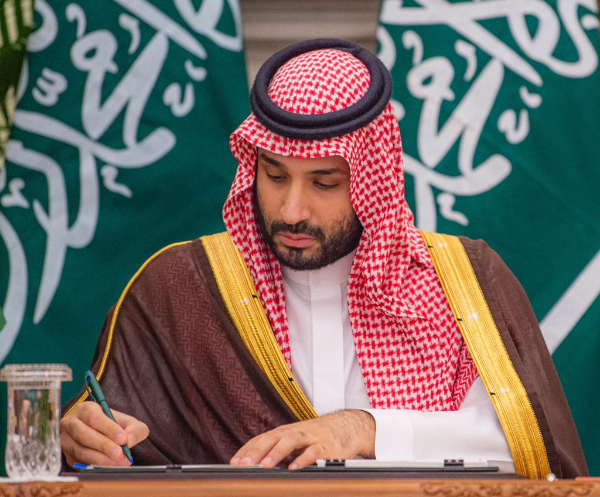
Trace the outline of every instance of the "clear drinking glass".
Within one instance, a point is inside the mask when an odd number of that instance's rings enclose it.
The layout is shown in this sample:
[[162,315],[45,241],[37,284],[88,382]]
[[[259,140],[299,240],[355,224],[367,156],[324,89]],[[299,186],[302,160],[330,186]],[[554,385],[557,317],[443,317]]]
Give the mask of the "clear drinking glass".
[[65,364],[14,364],[6,366],[0,370],[0,380],[8,382],[8,423],[7,440],[5,456],[6,468],[9,477],[22,480],[28,480],[58,476],[61,466],[61,455],[59,429],[61,398],[61,381],[72,381],[72,370]]

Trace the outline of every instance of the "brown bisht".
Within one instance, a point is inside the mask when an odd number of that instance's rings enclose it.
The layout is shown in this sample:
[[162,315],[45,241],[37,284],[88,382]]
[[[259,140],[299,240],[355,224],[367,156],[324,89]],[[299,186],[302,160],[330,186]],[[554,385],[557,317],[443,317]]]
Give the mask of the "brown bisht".
[[[117,320],[112,327],[114,307],[106,319],[94,357],[92,370],[97,376],[112,409],[132,415],[146,423],[150,430],[149,438],[134,447],[132,453],[136,464],[228,463],[233,454],[250,438],[280,425],[298,420],[259,369],[241,339],[225,308],[200,239],[193,242],[168,248],[151,260],[136,275],[124,293]],[[83,393],[62,409],[64,413],[78,400],[84,397]]]
[[[148,424],[150,431],[148,439],[135,446],[132,451],[136,464],[226,463],[241,446],[252,437],[281,425],[314,416],[314,412],[294,383],[292,376],[274,379],[265,360],[257,360],[256,349],[238,331],[240,317],[223,296],[223,280],[217,282],[202,239],[168,247],[151,258],[136,274],[107,318],[98,343],[92,366],[113,409],[132,415]],[[527,393],[543,442],[543,449],[552,472],[562,478],[588,474],[586,464],[574,424],[558,378],[535,318],[522,288],[497,255],[484,243],[461,238],[511,362]],[[65,414],[77,402],[87,399],[83,392],[64,407]],[[207,238],[228,240],[226,234]],[[219,263],[216,259],[213,252],[213,266]]]
[[543,478],[551,471],[560,478],[586,475],[588,471],[580,441],[559,379],[535,316],[523,288],[498,255],[485,242],[421,231],[462,335],[495,407],[509,445],[517,473],[533,478]]

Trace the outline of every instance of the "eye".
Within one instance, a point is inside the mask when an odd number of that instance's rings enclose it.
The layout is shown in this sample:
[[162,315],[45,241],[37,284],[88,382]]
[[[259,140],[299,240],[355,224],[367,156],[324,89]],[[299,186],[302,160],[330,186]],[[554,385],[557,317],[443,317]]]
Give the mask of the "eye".
[[328,185],[330,184],[325,184],[318,182],[314,182],[315,186],[320,189],[325,190],[329,190],[334,188],[338,186],[338,184]]
[[281,182],[284,178],[283,176],[279,175],[275,175],[267,173],[267,177],[271,180],[275,182]]

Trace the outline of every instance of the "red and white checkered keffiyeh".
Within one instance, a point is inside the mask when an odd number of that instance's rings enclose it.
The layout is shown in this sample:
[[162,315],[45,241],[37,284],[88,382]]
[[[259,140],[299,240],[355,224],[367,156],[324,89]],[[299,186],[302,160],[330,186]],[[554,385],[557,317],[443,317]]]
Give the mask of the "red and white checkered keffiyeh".
[[[243,255],[286,361],[292,367],[283,283],[279,264],[263,240],[254,214],[252,185],[255,177],[256,146],[273,153],[300,158],[312,158],[339,155],[346,159],[351,168],[350,195],[352,204],[364,228],[351,271],[348,287],[348,306],[356,350],[372,407],[433,411],[458,409],[477,374],[440,284],[423,241],[414,225],[412,214],[404,198],[404,184],[400,133],[392,107],[389,103],[384,111],[368,125],[349,134],[324,140],[310,141],[285,138],[268,130],[251,114],[231,136],[230,145],[239,167],[223,212],[225,224],[235,244]],[[290,60],[278,70],[269,87],[269,96],[281,109],[300,114],[320,114],[344,109],[359,100],[367,91],[370,80],[369,73],[363,63],[349,53],[334,49],[324,49],[305,53]]]

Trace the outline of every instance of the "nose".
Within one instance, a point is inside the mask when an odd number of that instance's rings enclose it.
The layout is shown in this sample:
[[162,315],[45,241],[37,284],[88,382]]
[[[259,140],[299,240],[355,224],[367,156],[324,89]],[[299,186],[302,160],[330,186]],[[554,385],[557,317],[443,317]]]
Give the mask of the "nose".
[[283,221],[291,226],[310,218],[311,212],[307,197],[300,186],[292,185],[286,193],[280,212]]

